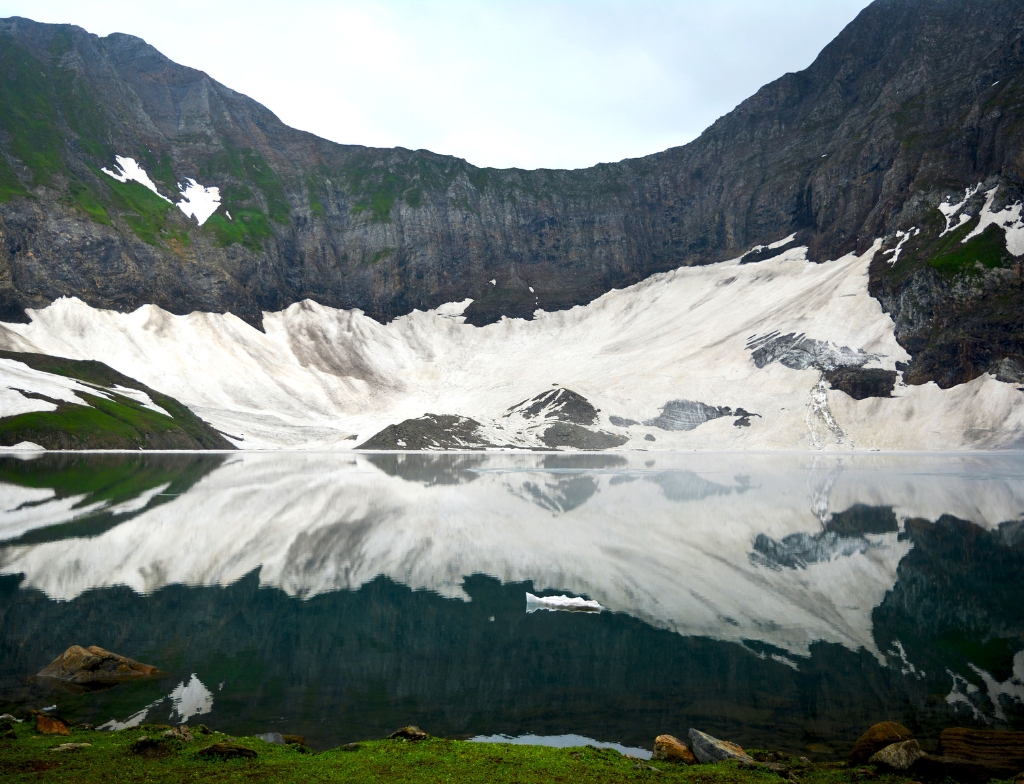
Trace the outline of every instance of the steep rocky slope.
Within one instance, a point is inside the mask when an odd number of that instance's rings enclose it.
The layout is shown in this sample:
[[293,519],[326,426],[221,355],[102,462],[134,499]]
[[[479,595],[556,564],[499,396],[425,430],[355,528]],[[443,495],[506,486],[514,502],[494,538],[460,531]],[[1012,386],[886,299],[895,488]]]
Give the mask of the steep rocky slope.
[[[459,159],[418,151],[338,145],[286,127],[265,108],[197,71],[177,65],[139,39],[118,33],[101,39],[75,27],[44,25],[17,18],[0,21],[0,321],[25,320],[24,307],[40,307],[62,295],[75,295],[94,306],[126,311],[150,302],[175,313],[229,311],[256,326],[268,312],[307,298],[332,307],[361,309],[377,320],[472,297],[466,320],[473,325],[582,303],[660,271],[723,260],[791,236],[817,261],[867,249],[877,237],[894,250],[903,231],[918,229],[893,266],[880,256],[872,272],[872,291],[894,317],[900,342],[912,355],[906,380],[952,386],[990,371],[1016,381],[1024,370],[1024,290],[1016,255],[984,248],[984,235],[942,261],[940,204],[968,187],[988,183],[967,208],[976,222],[980,200],[995,186],[994,211],[1021,198],[1024,6],[1010,0],[875,0],[805,71],[778,79],[721,119],[693,143],[644,158],[575,171],[478,169]],[[118,155],[140,162],[161,195],[173,197],[189,179],[220,190],[222,205],[202,226],[142,186],[105,175]],[[786,249],[785,245],[751,253],[752,262]]]

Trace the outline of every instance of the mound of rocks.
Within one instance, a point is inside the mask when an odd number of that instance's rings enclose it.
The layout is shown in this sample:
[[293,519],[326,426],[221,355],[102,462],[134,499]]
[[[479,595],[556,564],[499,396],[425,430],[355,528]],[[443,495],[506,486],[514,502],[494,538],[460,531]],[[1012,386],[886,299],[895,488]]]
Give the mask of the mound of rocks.
[[87,687],[98,687],[111,686],[139,678],[163,674],[157,668],[110,652],[97,646],[82,647],[74,644],[38,673],[38,677],[54,679],[66,683]]

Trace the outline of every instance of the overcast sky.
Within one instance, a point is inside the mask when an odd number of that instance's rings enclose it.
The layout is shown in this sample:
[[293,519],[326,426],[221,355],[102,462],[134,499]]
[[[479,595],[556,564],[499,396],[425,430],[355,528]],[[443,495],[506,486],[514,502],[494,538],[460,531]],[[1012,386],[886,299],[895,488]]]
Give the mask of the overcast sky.
[[99,35],[123,31],[143,38],[177,62],[206,71],[217,80],[264,103],[286,123],[338,142],[426,149],[460,156],[479,166],[574,168],[653,153],[692,140],[708,125],[767,82],[810,65],[817,53],[868,4],[868,0],[475,0],[291,0],[284,2],[241,0],[0,0],[0,16],[20,15],[40,21],[73,23]]

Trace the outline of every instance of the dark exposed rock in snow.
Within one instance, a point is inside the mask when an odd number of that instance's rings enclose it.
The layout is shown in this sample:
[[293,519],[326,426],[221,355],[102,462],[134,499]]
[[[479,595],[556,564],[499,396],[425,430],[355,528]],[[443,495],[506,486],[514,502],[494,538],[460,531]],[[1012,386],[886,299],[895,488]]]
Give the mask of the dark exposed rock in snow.
[[836,346],[830,343],[810,338],[803,334],[790,333],[785,335],[774,332],[767,335],[751,337],[747,345],[757,368],[762,368],[776,361],[788,368],[796,370],[803,370],[813,366],[823,371],[829,371],[843,367],[859,367],[877,358],[858,349]]
[[842,391],[857,400],[861,400],[872,397],[891,397],[898,372],[875,368],[847,367],[840,367],[833,370],[826,372],[825,376],[832,389]]
[[603,431],[595,431],[571,423],[557,422],[546,429],[541,438],[546,445],[553,448],[566,447],[588,451],[597,451],[615,448],[624,444],[629,440],[627,437]]
[[357,448],[371,450],[482,449],[493,445],[480,435],[480,423],[464,416],[425,414],[425,416],[389,426],[373,436]]
[[597,409],[585,398],[572,390],[559,388],[544,392],[529,400],[516,405],[509,409],[509,414],[518,413],[527,419],[543,418],[584,425],[594,425],[597,421]]
[[698,401],[680,400],[666,402],[659,417],[643,421],[645,425],[669,431],[690,431],[708,421],[730,415],[732,408],[712,406]]

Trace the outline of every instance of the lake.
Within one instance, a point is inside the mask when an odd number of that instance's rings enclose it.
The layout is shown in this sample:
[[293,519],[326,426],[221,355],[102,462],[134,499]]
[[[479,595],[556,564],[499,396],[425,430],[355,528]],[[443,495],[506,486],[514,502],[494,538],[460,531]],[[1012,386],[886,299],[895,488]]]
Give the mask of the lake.
[[[231,734],[302,733],[314,749],[382,736],[410,723],[447,738],[504,737],[567,743],[586,739],[649,750],[655,736],[695,728],[756,748],[775,747],[822,759],[839,758],[874,721],[897,719],[928,740],[950,725],[1024,729],[1024,454],[648,454],[482,453],[408,454],[407,453],[57,454],[0,457],[0,712],[55,705],[63,717],[113,728],[141,723],[203,723]],[[97,645],[160,668],[168,677],[74,694],[31,677],[71,644]],[[568,612],[542,600],[562,596],[597,602],[601,611]]]

